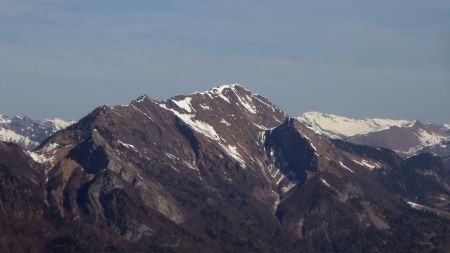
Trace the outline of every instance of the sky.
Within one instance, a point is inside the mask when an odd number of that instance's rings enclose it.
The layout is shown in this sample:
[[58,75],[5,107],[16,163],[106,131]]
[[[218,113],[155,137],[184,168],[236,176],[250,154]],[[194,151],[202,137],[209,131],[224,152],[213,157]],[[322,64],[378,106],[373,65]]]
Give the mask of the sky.
[[0,0],[0,113],[11,115],[26,115],[39,119],[59,117],[70,119],[78,119],[102,104],[115,105],[128,103],[139,95],[146,94],[153,98],[163,100],[175,95],[207,90],[218,85],[238,82],[248,89],[269,99],[293,117],[309,110],[359,118],[374,117],[404,119],[419,119],[434,123],[450,122],[450,1],[396,0],[357,1],[287,0],[122,0],[95,1],[89,0]]

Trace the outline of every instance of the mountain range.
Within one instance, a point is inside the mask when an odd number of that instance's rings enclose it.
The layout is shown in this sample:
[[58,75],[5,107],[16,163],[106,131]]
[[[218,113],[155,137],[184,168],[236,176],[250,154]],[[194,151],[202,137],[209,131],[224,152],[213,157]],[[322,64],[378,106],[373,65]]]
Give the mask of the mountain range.
[[[173,97],[164,101],[158,101],[146,96],[139,97],[127,105],[99,107],[75,123],[51,134],[32,152],[12,143],[0,142],[0,252],[448,252],[450,248],[450,157],[434,153],[437,144],[443,153],[448,152],[448,134],[436,125],[419,122],[376,120],[358,121],[332,115],[308,113],[294,119],[262,96],[254,94],[237,84],[225,85],[203,92]],[[390,143],[388,138],[397,134],[411,138],[406,144]]]
[[[422,122],[418,120],[413,121],[403,120],[381,119],[354,119],[335,115],[316,112],[307,112],[295,118],[317,133],[324,135],[332,139],[338,139],[367,146],[388,148],[405,157],[416,155],[420,153],[431,153],[440,156],[449,156],[450,134],[450,124],[446,124],[438,125],[431,123]],[[51,120],[36,120],[26,116],[16,116],[11,119],[4,115],[0,115],[0,141],[16,143],[26,149],[31,150],[35,149],[41,143],[56,132],[65,128],[75,123],[75,121],[68,121],[58,118]]]
[[57,118],[50,120],[36,120],[26,116],[22,117],[21,116],[17,116],[10,118],[5,115],[0,115],[0,141],[10,142],[15,143],[23,147],[23,148],[31,150],[35,148],[42,142],[57,131],[65,128],[70,125],[74,123],[74,121],[67,121]]
[[444,124],[440,126],[434,124],[422,122],[418,120],[413,121],[382,119],[353,119],[334,115],[315,112],[308,112],[296,118],[318,133],[328,136],[330,138],[339,139],[358,144],[391,149],[401,156],[411,156],[427,152],[442,156],[449,156],[450,145],[449,124]]

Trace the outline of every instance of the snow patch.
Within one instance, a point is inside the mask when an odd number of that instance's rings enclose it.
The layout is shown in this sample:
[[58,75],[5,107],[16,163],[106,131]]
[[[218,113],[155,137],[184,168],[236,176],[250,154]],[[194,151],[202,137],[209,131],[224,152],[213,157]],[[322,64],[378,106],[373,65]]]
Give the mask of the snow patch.
[[194,170],[198,172],[200,172],[198,168],[189,162],[185,160],[184,159],[183,164],[190,169]]
[[41,154],[39,154],[35,152],[27,152],[30,157],[36,162],[42,164],[48,163],[52,164],[54,160],[54,158],[53,156],[49,157],[47,157]]
[[222,99],[228,103],[231,104],[230,98],[225,95],[225,91],[229,90],[233,90],[234,92],[234,88],[240,84],[236,83],[233,83],[235,84],[231,84],[221,85],[210,90],[205,92],[195,92],[194,94],[206,95],[213,99],[213,97],[218,97]]
[[220,122],[221,123],[225,124],[227,126],[231,126],[231,124],[229,122],[222,118]]
[[173,161],[177,161],[178,159],[176,156],[170,153],[167,153],[166,151],[165,155],[170,159]]
[[345,169],[351,172],[352,173],[353,173],[355,172],[344,164],[343,163],[342,161],[339,161],[340,166]]
[[186,97],[181,100],[177,101],[178,100],[170,100],[174,103],[180,108],[190,113],[193,113],[191,112],[195,111],[191,104],[192,98],[193,97]]
[[378,163],[373,163],[369,161],[362,159],[361,161],[355,160],[351,160],[357,164],[361,165],[362,166],[370,169],[371,170],[378,168],[381,168],[381,165]]
[[131,105],[132,107],[139,112],[143,114],[145,115],[143,116],[146,116],[149,120],[153,121],[153,120],[149,115],[138,108],[132,104]]
[[424,206],[413,202],[407,201],[406,203],[411,207],[415,209],[420,209],[421,207],[425,207]]
[[127,148],[132,149],[136,151],[137,151],[136,147],[134,145],[130,144],[128,144],[119,140],[118,139],[118,143],[123,146]]
[[231,104],[231,102],[227,96],[225,96],[224,91],[224,90],[229,89],[235,86],[232,85],[223,85],[212,89],[210,92],[211,93],[217,96],[218,96],[227,102]]
[[317,149],[312,142],[309,142],[310,146],[314,149],[315,152],[317,152]]
[[260,144],[264,144],[266,139],[266,133],[263,131],[259,132],[258,131],[259,141]]
[[252,123],[253,125],[262,130],[269,131],[267,130],[271,130],[271,128],[268,128],[264,126],[257,124],[253,122]]
[[15,143],[20,144],[26,146],[36,146],[40,144],[37,142],[32,141],[31,139],[26,136],[21,135],[11,130],[3,128],[0,127],[0,140],[2,141]]
[[283,186],[281,189],[282,193],[285,193],[289,191],[295,186],[296,186],[296,184],[292,182],[290,182],[287,186]]
[[203,104],[198,105],[203,109],[206,110],[210,110],[212,109],[208,106]]
[[254,105],[252,100],[247,94],[243,97],[239,96],[236,91],[235,89],[235,85],[230,88],[234,91],[234,92],[240,104],[249,112],[253,114],[255,114],[257,113],[255,105]]
[[183,114],[173,109],[168,108],[165,104],[159,104],[160,106],[161,107],[172,112],[184,122],[191,127],[196,131],[202,134],[211,139],[216,140],[220,140],[220,138],[218,134],[212,126],[205,122],[193,119],[194,115],[187,114]]
[[47,154],[52,154],[56,153],[56,151],[57,149],[62,147],[63,146],[57,143],[54,142],[48,145],[43,147],[40,152]]
[[419,129],[417,134],[416,135],[419,139],[420,142],[422,146],[433,146],[441,143],[450,139],[448,136],[444,136],[433,134],[423,129]]
[[219,144],[228,155],[235,160],[241,164],[244,168],[246,167],[245,162],[245,161],[241,155],[237,150],[237,147],[236,147],[232,145],[225,145],[221,143],[219,143]]
[[146,97],[147,96],[141,96],[135,101],[138,103],[140,103],[144,101]]
[[326,186],[330,188],[332,188],[332,187],[325,179],[321,178],[320,177],[321,182]]

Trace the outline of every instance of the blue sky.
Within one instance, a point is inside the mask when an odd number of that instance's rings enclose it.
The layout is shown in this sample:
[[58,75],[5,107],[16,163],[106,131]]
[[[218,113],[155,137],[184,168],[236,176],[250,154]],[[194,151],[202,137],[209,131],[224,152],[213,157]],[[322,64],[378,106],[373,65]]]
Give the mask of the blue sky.
[[10,115],[27,115],[37,118],[59,117],[77,119],[101,104],[124,104],[144,93],[159,100],[178,94],[185,94],[209,89],[220,84],[238,82],[249,89],[270,99],[293,116],[311,110],[356,117],[380,117],[418,119],[440,123],[450,121],[450,1],[405,1],[349,1],[229,0],[225,1],[207,0],[160,0],[97,1],[89,0],[0,0],[0,112]]

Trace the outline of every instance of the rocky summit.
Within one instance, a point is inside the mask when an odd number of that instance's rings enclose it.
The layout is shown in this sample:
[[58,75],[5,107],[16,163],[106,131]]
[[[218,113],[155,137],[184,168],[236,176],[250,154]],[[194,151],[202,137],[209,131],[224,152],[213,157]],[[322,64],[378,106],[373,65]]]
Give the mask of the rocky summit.
[[370,145],[368,136],[332,138],[304,120],[291,117],[262,96],[254,94],[236,83],[185,96],[176,96],[164,101],[157,101],[147,96],[142,96],[123,106],[101,106],[74,124],[53,134],[34,151],[26,151],[14,144],[0,142],[0,252],[450,252],[450,163],[448,157],[422,152],[406,157],[384,146]]

